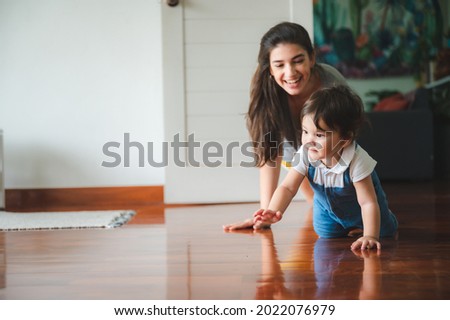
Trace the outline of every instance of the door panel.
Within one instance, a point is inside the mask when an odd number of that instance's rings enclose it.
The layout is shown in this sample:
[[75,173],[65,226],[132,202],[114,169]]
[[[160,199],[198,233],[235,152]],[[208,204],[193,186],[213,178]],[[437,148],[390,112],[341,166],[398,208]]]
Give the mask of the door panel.
[[[228,20],[245,21],[249,19],[255,20],[260,19],[265,19],[277,21],[289,19],[290,7],[290,1],[280,0],[201,0],[187,0],[182,1],[184,6],[184,18],[187,20]],[[301,0],[300,3],[305,1]]]
[[304,0],[184,0],[176,8],[162,4],[163,40],[163,80],[165,121],[165,140],[170,143],[176,140],[178,148],[169,146],[169,164],[166,169],[165,198],[166,203],[203,203],[259,201],[258,169],[247,167],[250,160],[248,153],[249,136],[245,124],[245,113],[248,107],[250,81],[256,65],[260,37],[273,25],[281,21],[298,21],[312,34],[312,1]]

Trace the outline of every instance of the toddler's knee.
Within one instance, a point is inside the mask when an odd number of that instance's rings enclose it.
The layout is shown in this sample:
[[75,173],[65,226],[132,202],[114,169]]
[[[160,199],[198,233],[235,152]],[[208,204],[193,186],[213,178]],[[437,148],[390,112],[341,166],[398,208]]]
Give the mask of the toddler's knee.
[[344,236],[344,233],[340,230],[335,230],[327,228],[320,227],[318,226],[314,226],[314,229],[317,235],[321,238],[327,239],[334,238],[338,238]]

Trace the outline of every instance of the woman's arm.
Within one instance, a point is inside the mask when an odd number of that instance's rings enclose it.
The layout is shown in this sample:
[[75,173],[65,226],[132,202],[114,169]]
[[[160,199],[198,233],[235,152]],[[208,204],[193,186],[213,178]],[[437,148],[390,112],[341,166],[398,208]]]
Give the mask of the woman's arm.
[[363,224],[363,236],[357,240],[352,244],[351,249],[366,249],[375,248],[380,249],[381,245],[379,241],[380,229],[380,211],[376,195],[371,176],[369,176],[360,181],[354,183],[358,202],[361,208]]
[[259,174],[260,178],[260,208],[267,209],[271,199],[277,187],[280,174],[281,163],[283,158],[279,155],[275,161],[267,162],[258,170],[260,170]]
[[[279,178],[282,157],[280,155],[275,162],[269,162],[263,165],[260,169],[260,208],[263,208],[254,213],[254,215],[258,215],[268,208],[271,199],[277,187]],[[230,231],[254,227],[254,220],[253,215],[252,217],[240,222],[229,224],[223,226],[224,230]]]

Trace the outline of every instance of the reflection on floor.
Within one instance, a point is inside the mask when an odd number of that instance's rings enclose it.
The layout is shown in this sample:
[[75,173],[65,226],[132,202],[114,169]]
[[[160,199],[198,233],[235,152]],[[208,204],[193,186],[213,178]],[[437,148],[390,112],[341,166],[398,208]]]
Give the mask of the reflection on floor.
[[0,233],[0,299],[276,299],[450,299],[450,189],[427,185],[408,184],[386,188],[393,211],[397,214],[400,224],[399,239],[386,239],[382,242],[383,248],[379,254],[375,251],[354,253],[349,249],[352,239],[348,238],[328,240],[318,239],[311,227],[311,207],[303,202],[295,202],[289,208],[283,220],[270,230],[255,232],[248,230],[232,233],[223,232],[222,225],[245,218],[258,208],[257,204],[212,205],[138,210],[138,215],[129,225],[113,230],[84,230],[34,231]]

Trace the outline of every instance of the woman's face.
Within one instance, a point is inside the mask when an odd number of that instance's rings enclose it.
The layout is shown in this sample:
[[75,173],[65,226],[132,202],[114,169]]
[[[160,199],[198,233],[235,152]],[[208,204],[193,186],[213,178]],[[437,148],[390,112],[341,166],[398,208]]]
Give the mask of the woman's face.
[[277,84],[285,90],[289,95],[300,95],[309,82],[311,74],[311,70],[315,63],[314,56],[310,57],[307,51],[302,47],[296,44],[288,43],[280,43],[274,48],[272,50],[269,57],[270,61],[270,72]]

